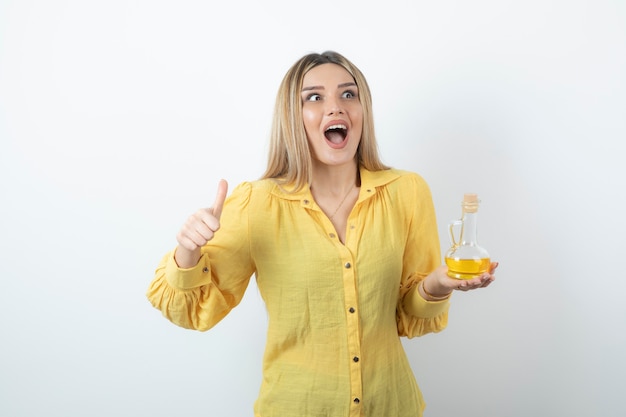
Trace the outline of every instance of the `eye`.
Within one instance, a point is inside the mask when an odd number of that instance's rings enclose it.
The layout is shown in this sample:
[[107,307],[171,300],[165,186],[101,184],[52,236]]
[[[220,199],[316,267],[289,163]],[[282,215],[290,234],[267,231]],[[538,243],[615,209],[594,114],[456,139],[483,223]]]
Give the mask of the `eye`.
[[320,101],[321,99],[321,95],[316,93],[312,93],[308,95],[307,95],[305,99],[305,101]]
[[345,99],[352,99],[357,97],[357,93],[351,90],[348,90],[344,92],[341,97]]

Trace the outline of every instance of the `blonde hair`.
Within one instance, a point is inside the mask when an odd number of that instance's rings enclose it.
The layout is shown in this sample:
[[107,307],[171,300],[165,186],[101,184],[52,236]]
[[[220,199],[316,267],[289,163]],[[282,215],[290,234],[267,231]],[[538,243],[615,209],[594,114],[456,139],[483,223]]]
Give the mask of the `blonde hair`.
[[357,164],[371,171],[389,169],[380,161],[374,129],[371,94],[366,79],[358,68],[347,59],[338,53],[331,51],[327,51],[320,54],[314,53],[303,56],[288,70],[281,83],[277,94],[270,138],[270,147],[267,169],[261,178],[271,178],[276,179],[283,184],[293,184],[295,192],[312,182],[312,169],[311,154],[304,126],[302,115],[302,103],[300,94],[304,77],[307,72],[316,66],[328,63],[339,65],[351,74],[357,86],[359,92],[358,96],[363,110],[363,123],[361,140],[356,153]]

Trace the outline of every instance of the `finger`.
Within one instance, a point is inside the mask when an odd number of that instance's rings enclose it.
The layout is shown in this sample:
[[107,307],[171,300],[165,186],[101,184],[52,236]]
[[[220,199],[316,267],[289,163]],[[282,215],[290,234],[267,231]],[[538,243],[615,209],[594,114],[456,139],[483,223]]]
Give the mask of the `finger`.
[[489,274],[483,274],[477,284],[475,288],[484,288],[488,286],[495,278],[493,275]]
[[227,193],[228,189],[228,183],[223,178],[219,183],[216,198],[214,202],[212,207],[213,211],[213,215],[218,219],[220,218]]
[[193,251],[199,247],[201,245],[198,245],[190,239],[185,235],[181,233],[180,232],[177,236],[177,240],[180,246],[190,251]]
[[204,246],[207,242],[213,238],[214,232],[205,226],[202,230],[196,230],[188,232],[187,237],[200,247]]
[[212,237],[213,233],[219,229],[220,225],[219,219],[214,216],[211,209],[202,209],[194,214],[192,218],[193,222],[189,224],[189,230],[196,231],[207,238],[208,241]]
[[460,281],[456,287],[455,288],[455,289],[463,291],[467,291],[468,287],[468,285],[467,281]]
[[462,281],[461,286],[466,289],[470,290],[482,285],[487,276],[485,275],[481,275],[471,279]]
[[179,232],[179,236],[187,239],[200,247],[205,245],[210,240],[214,237],[214,233],[220,228],[219,220],[213,216],[211,209],[201,209],[189,217]]
[[483,284],[482,280],[475,278],[471,280],[464,280],[458,283],[455,289],[463,291],[469,291],[478,288]]
[[212,237],[213,233],[206,225],[202,225],[204,230],[201,233],[197,228],[198,224],[194,224],[190,226],[186,225],[182,228],[177,237],[178,242],[187,249],[191,250],[195,250],[196,247],[200,247],[204,246],[211,237]]

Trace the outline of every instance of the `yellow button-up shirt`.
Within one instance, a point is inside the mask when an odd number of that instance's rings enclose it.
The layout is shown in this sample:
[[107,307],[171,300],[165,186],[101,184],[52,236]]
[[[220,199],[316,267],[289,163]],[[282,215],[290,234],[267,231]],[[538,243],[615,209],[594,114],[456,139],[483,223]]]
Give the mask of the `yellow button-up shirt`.
[[149,301],[178,326],[204,331],[212,327],[239,303],[253,273],[268,311],[268,332],[263,364],[263,381],[254,409],[255,417],[414,417],[423,415],[424,403],[398,336],[412,337],[442,330],[447,324],[449,301],[428,302],[419,295],[416,284],[441,263],[437,225],[430,191],[424,180],[416,174],[393,169],[373,172],[360,169],[361,185],[359,197],[348,219],[345,244],[341,243],[331,222],[314,201],[309,188],[289,193],[270,179],[241,183],[227,199],[221,217],[221,228],[202,250],[202,256],[196,268],[182,269],[175,264],[172,251],[163,258],[148,291]]

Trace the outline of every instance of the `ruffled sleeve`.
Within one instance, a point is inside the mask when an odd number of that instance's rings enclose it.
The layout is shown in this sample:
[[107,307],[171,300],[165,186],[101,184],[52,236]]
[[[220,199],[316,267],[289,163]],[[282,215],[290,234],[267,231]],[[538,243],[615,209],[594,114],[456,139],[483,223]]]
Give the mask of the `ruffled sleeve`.
[[427,301],[419,294],[418,283],[441,264],[440,246],[435,211],[430,190],[427,184],[420,176],[412,174],[404,184],[398,198],[404,202],[403,206],[407,217],[407,225],[408,235],[403,260],[403,270],[396,313],[398,332],[400,336],[405,336],[410,338],[442,330],[447,326],[449,305],[449,299],[435,302]]
[[441,301],[426,301],[419,293],[418,288],[419,282],[424,278],[416,276],[412,276],[403,285],[400,290],[400,299],[397,310],[397,322],[399,335],[411,338],[429,333],[439,332],[447,326],[448,318],[448,312],[450,304],[449,299]]
[[196,266],[188,269],[179,268],[174,259],[175,251],[171,251],[164,256],[156,269],[154,278],[147,291],[147,298],[154,307],[160,310],[167,319],[181,327],[203,331],[210,329],[227,315],[242,299],[255,268],[250,253],[248,215],[251,192],[251,185],[246,182],[237,187],[226,200],[220,221],[220,229],[212,240],[203,247],[201,258]]

